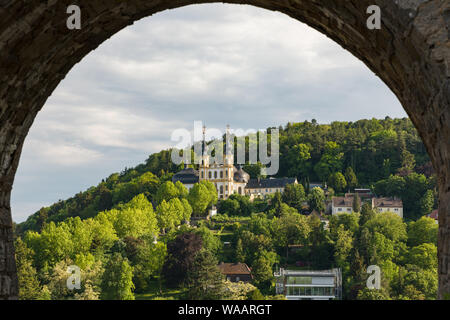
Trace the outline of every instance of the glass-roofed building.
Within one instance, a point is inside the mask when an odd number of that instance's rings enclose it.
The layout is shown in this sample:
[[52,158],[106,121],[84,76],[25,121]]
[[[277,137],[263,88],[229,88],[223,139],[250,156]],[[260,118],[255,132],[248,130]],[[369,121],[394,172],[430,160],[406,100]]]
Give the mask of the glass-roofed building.
[[280,269],[279,273],[274,273],[277,280],[276,285],[276,290],[277,294],[284,295],[289,300],[340,300],[342,297],[342,277],[340,269],[336,269],[321,271],[297,271]]

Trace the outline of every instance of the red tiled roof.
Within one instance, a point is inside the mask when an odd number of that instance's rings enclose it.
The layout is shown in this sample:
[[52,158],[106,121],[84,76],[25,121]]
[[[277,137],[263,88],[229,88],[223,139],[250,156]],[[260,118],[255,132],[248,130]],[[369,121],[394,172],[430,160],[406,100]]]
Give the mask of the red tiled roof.
[[390,198],[375,198],[374,201],[374,206],[378,208],[387,208],[385,207],[392,208],[401,208],[403,207],[403,203],[402,200],[398,199]]
[[352,196],[348,196],[350,197],[333,197],[332,202],[333,200],[333,206],[336,207],[352,207],[354,197]]
[[251,275],[251,269],[244,263],[223,263],[223,262],[218,265],[218,267],[222,273],[222,274],[229,275],[245,275],[243,274]]

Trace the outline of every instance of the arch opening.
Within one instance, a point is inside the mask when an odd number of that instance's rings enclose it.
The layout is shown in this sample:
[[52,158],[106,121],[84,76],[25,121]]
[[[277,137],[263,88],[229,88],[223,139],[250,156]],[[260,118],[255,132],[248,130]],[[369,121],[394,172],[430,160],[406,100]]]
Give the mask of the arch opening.
[[[397,96],[418,130],[428,150],[438,177],[440,201],[439,266],[439,294],[441,299],[450,292],[450,227],[450,146],[450,84],[448,35],[449,9],[445,1],[434,0],[423,3],[408,2],[376,1],[341,2],[289,1],[250,0],[246,1],[226,1],[230,3],[247,4],[284,13],[327,35],[361,60],[384,81]],[[7,285],[0,294],[0,298],[15,298],[18,291],[13,252],[10,195],[24,140],[35,117],[55,88],[75,64],[109,37],[133,22],[158,12],[191,4],[215,2],[178,0],[159,2],[137,1],[103,3],[99,1],[91,1],[80,4],[85,16],[82,29],[70,33],[65,28],[67,2],[63,1],[41,4],[28,4],[23,11],[24,2],[19,1],[6,3],[0,12],[3,23],[0,27],[0,73],[3,85],[0,90],[1,129],[0,214],[0,267],[0,275]],[[368,30],[365,24],[367,16],[365,11],[374,2],[383,9],[383,28],[378,31]]]

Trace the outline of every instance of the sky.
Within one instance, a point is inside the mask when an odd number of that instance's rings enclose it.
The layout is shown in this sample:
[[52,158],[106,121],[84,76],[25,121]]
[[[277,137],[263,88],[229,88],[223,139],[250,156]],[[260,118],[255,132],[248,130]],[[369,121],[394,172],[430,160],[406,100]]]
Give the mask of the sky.
[[397,99],[384,83],[360,61],[321,33],[283,14],[249,6],[216,4],[190,6],[163,12],[141,20],[121,31],[105,42],[73,68],[52,94],[39,114],[26,139],[15,180],[11,201],[13,220],[21,223],[32,213],[61,199],[65,199],[98,183],[111,174],[144,162],[150,154],[177,145],[171,139],[172,132],[181,128],[193,131],[194,121],[201,121],[210,128],[225,128],[228,123],[234,129],[258,129],[315,119],[320,123],[329,123],[333,121],[354,121],[365,118],[407,117]]

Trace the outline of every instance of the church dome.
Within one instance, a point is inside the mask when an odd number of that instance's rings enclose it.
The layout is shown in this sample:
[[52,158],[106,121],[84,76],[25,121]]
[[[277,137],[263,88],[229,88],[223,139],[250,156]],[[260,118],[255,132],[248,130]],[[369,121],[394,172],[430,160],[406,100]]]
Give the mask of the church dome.
[[235,167],[234,170],[234,180],[235,182],[246,183],[250,180],[250,175],[243,170],[239,165],[239,169]]

